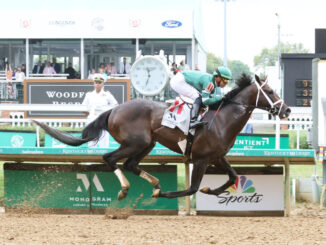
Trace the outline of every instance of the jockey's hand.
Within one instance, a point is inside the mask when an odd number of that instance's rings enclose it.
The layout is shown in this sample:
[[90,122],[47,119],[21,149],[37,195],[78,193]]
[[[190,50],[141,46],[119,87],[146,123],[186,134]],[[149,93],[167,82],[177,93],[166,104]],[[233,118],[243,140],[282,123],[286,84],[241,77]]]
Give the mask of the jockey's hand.
[[230,100],[230,96],[227,94],[223,96],[222,99],[224,101],[229,101]]

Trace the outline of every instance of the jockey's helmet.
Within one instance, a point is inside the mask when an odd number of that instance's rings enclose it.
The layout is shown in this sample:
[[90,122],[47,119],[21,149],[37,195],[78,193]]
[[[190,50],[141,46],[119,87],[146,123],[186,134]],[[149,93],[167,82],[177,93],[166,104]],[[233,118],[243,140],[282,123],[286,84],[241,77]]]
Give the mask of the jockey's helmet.
[[216,69],[217,70],[213,72],[213,76],[219,76],[228,80],[231,80],[232,79],[232,75],[230,70],[226,67],[222,66],[220,66]]

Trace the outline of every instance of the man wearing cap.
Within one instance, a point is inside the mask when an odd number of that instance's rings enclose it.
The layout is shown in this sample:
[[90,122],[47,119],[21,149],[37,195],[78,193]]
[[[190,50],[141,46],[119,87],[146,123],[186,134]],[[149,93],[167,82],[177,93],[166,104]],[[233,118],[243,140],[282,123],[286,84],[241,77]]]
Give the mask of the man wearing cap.
[[191,118],[189,128],[196,128],[202,126],[208,122],[198,121],[198,117],[200,110],[201,105],[204,104],[205,106],[213,104],[223,99],[220,88],[224,88],[230,79],[232,79],[231,71],[226,67],[220,66],[214,71],[212,75],[207,73],[196,71],[188,71],[178,72],[175,76],[171,78],[170,83],[171,88],[182,96],[190,98],[194,100],[193,106],[191,112]]
[[[88,106],[88,111],[84,113],[88,114],[87,122],[88,124],[94,120],[102,113],[108,110],[110,107],[118,105],[117,101],[112,94],[108,91],[104,91],[104,83],[107,79],[101,74],[95,74],[93,78],[94,84],[94,90],[90,92],[87,92],[82,104]],[[97,146],[101,148],[105,148],[109,146],[109,134],[107,131],[103,130],[99,140]],[[94,147],[97,143],[92,141],[88,143],[90,147]]]

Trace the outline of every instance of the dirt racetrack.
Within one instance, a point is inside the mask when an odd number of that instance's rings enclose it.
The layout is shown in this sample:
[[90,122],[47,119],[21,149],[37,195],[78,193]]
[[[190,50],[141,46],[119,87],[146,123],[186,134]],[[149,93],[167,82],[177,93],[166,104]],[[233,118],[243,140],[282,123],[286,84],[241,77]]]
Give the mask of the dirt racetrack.
[[319,211],[317,205],[307,204],[302,204],[292,210],[291,217],[233,217],[181,216],[151,216],[133,215],[126,219],[112,219],[112,216],[104,215],[64,215],[23,213],[19,214],[7,213],[0,214],[0,244],[118,244],[202,244],[291,244],[295,245],[308,244],[326,244],[326,210]]

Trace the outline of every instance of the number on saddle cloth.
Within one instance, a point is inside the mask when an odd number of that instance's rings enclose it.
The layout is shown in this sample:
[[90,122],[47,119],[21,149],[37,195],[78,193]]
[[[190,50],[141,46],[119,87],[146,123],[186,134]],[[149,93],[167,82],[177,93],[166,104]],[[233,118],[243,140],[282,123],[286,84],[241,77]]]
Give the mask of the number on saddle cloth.
[[180,98],[178,96],[168,109],[165,110],[162,120],[162,125],[173,129],[173,128],[178,127],[186,136],[188,133],[189,129],[190,117],[191,105],[190,105]]
[[[178,127],[186,136],[189,132],[190,116],[193,100],[190,99],[185,97],[177,97],[173,102],[170,107],[165,110],[162,120],[162,125],[173,129],[173,128]],[[200,116],[202,119],[203,115],[201,112]]]

